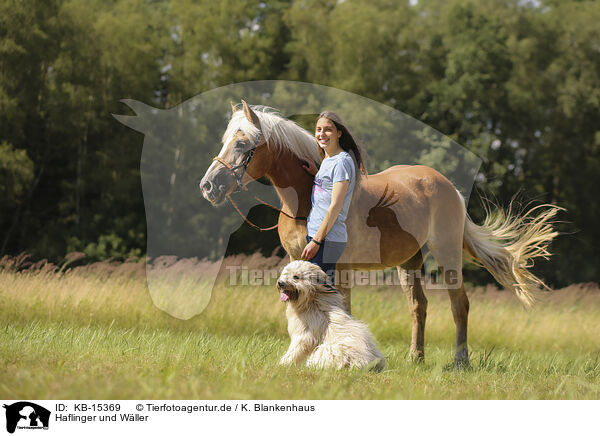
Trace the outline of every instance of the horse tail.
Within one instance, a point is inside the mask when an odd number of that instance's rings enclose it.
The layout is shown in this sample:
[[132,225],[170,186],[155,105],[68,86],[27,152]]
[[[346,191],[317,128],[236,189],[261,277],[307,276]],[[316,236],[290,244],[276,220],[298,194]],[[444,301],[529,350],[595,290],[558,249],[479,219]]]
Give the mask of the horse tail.
[[537,277],[528,269],[534,265],[533,259],[540,257],[548,259],[550,255],[548,247],[551,242],[558,234],[553,228],[553,219],[559,210],[565,210],[560,207],[548,204],[541,205],[533,208],[521,216],[514,213],[512,201],[507,212],[500,208],[493,212],[486,206],[486,217],[482,225],[476,225],[466,213],[463,247],[472,262],[487,269],[498,282],[507,289],[512,289],[516,295],[526,307],[531,307],[536,300],[535,294],[542,290],[550,290],[543,280]]

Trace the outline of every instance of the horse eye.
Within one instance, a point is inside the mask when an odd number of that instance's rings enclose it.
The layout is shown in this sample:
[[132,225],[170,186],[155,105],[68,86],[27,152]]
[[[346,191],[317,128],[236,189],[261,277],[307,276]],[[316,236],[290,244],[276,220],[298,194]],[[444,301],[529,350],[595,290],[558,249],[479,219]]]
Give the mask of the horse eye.
[[293,277],[294,280],[299,280],[299,276],[295,275]]
[[248,143],[247,141],[242,139],[237,139],[234,145],[234,147],[237,149],[242,149],[246,148]]

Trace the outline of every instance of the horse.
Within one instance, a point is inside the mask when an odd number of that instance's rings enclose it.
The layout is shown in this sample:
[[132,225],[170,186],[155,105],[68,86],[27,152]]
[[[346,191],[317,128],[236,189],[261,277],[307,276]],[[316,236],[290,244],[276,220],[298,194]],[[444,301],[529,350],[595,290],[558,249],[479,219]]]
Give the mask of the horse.
[[[512,290],[527,308],[533,304],[536,293],[549,287],[529,270],[535,257],[549,257],[548,246],[557,235],[552,226],[552,219],[561,208],[553,205],[541,205],[520,216],[510,210],[493,213],[489,210],[483,225],[477,225],[468,217],[464,198],[444,175],[427,166],[396,165],[376,174],[360,175],[355,188],[347,219],[348,244],[338,264],[338,270],[369,270],[396,267],[403,290],[407,296],[412,319],[412,332],[409,359],[419,361],[424,359],[424,342],[427,302],[420,273],[426,253],[430,253],[442,268],[442,284],[448,291],[456,332],[455,366],[469,365],[467,338],[469,301],[463,285],[462,271],[463,253],[467,260],[487,269],[502,286]],[[311,195],[314,179],[301,167],[309,158],[317,163],[321,162],[315,137],[291,120],[285,118],[272,109],[261,106],[249,106],[243,99],[241,106],[232,104],[232,115],[223,137],[223,147],[207,170],[200,183],[203,197],[214,205],[219,205],[235,191],[243,190],[247,184],[262,177],[269,178],[281,202],[278,224],[279,239],[291,260],[299,260],[306,243],[307,228],[305,219],[311,208]],[[351,306],[351,288],[346,285],[339,287],[349,313]]]

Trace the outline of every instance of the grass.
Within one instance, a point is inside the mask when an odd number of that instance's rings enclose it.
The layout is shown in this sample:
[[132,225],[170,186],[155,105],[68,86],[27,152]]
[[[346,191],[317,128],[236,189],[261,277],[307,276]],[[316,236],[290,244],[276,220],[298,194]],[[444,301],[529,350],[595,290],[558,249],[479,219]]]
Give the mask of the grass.
[[[218,284],[205,311],[185,322],[156,309],[146,287],[143,264],[130,262],[120,264],[102,263],[60,271],[52,265],[38,264],[24,268],[23,260],[3,259],[0,265],[0,398],[12,399],[358,399],[600,399],[600,292],[595,285],[570,287],[553,293],[545,304],[527,313],[512,294],[491,289],[471,289],[470,337],[471,367],[460,371],[451,367],[455,330],[446,294],[430,293],[426,339],[426,362],[417,365],[407,361],[410,336],[410,318],[405,297],[395,288],[358,288],[353,294],[353,315],[367,322],[387,360],[387,369],[379,375],[357,370],[335,371],[280,367],[277,362],[289,344],[283,306],[274,287],[258,286],[230,287]],[[250,266],[276,266],[278,260],[256,257],[236,259]]]

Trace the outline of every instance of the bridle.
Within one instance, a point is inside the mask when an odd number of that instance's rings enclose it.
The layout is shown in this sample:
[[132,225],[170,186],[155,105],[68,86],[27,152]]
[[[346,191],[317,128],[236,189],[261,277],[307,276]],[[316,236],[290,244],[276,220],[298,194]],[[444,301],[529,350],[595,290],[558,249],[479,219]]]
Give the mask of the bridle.
[[[262,132],[259,132],[258,136],[250,149],[246,151],[240,164],[234,166],[230,164],[219,156],[214,157],[213,160],[218,162],[222,164],[230,171],[234,178],[237,184],[236,189],[232,193],[243,191],[241,190],[247,191],[247,188],[243,185],[242,180],[247,170],[247,168],[253,156],[256,149],[260,143],[262,139]],[[243,168],[243,170],[239,175],[236,171],[240,168]]]
[[[213,160],[219,162],[227,168],[235,179],[237,185],[235,190],[230,193],[226,194],[226,196],[232,204],[240,216],[252,227],[262,232],[272,230],[278,227],[278,224],[267,228],[262,228],[256,225],[247,219],[233,200],[230,195],[231,194],[243,191],[249,191],[242,182],[244,175],[257,147],[258,147],[262,139],[262,132],[259,132],[258,136],[249,150],[245,152],[241,163],[237,165],[232,165],[217,155]],[[253,198],[265,205],[283,214],[292,219],[299,220],[307,220],[307,217],[295,217],[288,214],[282,210],[272,205],[253,195]],[[239,168],[244,168],[241,173],[236,172]]]

